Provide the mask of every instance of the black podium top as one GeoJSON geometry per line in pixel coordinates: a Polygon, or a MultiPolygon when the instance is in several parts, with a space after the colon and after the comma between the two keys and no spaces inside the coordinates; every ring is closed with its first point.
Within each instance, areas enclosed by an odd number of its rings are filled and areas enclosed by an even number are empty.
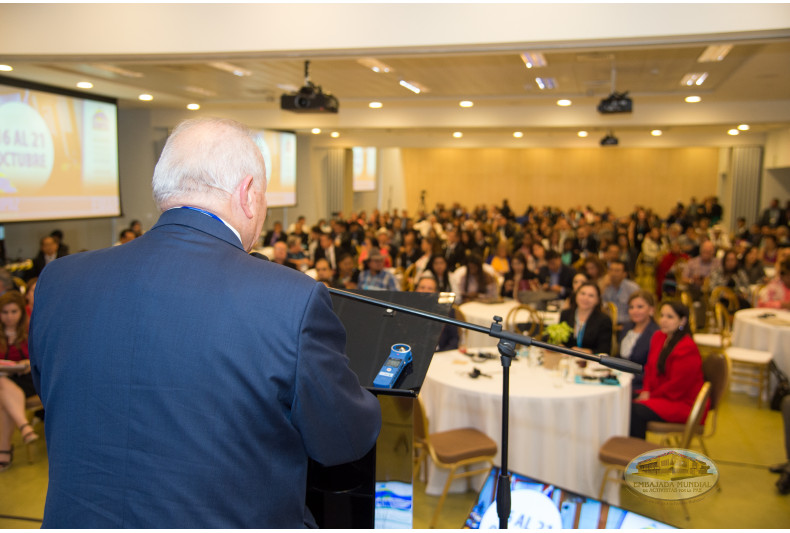
{"type": "MultiPolygon", "coordinates": [[[[332,293],[333,309],[344,325],[347,335],[346,352],[350,361],[349,366],[357,375],[361,384],[373,393],[416,397],[422,385],[444,324],[428,319],[346,298],[332,293]],[[407,367],[392,389],[374,388],[373,381],[389,356],[392,345],[401,343],[411,345],[413,362],[407,367]]],[[[449,315],[452,302],[445,296],[441,298],[439,293],[425,293],[390,291],[356,291],[347,291],[445,316],[449,315]]]]}

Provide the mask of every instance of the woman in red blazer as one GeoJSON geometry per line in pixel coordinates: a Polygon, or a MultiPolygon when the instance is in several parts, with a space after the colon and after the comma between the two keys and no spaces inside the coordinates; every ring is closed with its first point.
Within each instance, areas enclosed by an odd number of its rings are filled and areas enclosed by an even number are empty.
{"type": "Polygon", "coordinates": [[[651,421],[662,421],[674,423],[685,423],[704,381],[700,352],[693,340],[688,325],[689,309],[678,302],[666,302],[660,307],[659,330],[652,337],[647,363],[644,368],[644,380],[643,389],[632,405],[630,431],[632,437],[645,438],[647,424],[651,421]]]}

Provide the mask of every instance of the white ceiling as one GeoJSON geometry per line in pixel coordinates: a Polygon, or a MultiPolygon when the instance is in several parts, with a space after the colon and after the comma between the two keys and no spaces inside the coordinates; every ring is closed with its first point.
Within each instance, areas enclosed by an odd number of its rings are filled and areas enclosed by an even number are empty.
{"type": "Polygon", "coordinates": [[[624,145],[654,146],[759,144],[767,131],[790,128],[790,29],[752,34],[723,41],[735,46],[722,62],[700,63],[697,58],[714,39],[664,39],[660,44],[561,44],[536,50],[524,50],[522,45],[498,46],[496,51],[470,45],[461,51],[429,51],[389,49],[327,52],[172,54],[165,57],[96,53],[89,57],[42,56],[14,58],[10,76],[72,89],[79,80],[92,81],[95,93],[118,98],[122,108],[147,107],[187,115],[186,104],[193,102],[201,104],[200,114],[232,114],[255,126],[309,131],[314,126],[322,127],[321,142],[338,144],[494,146],[594,146],[605,132],[612,129],[624,145]],[[279,97],[285,87],[297,88],[304,84],[304,60],[310,60],[311,80],[340,99],[340,112],[336,115],[296,114],[279,110],[279,97]],[[601,115],[595,110],[599,100],[611,92],[614,72],[618,91],[628,91],[634,102],[633,114],[601,115]],[[547,67],[527,69],[519,54],[525,51],[543,51],[547,67]],[[682,87],[680,78],[691,72],[708,72],[708,77],[700,87],[682,87]],[[394,69],[388,73],[375,73],[358,60],[373,57],[394,69]],[[250,73],[241,77],[210,66],[218,62],[230,63],[250,73]],[[400,78],[421,84],[429,90],[416,95],[399,85],[400,78]],[[555,78],[557,89],[540,90],[534,80],[538,76],[555,78]],[[752,128],[733,139],[726,131],[745,122],[752,128]],[[139,102],[137,95],[144,92],[154,95],[154,102],[139,102]],[[703,98],[699,104],[684,103],[684,97],[694,94],[703,98]],[[555,102],[562,97],[573,101],[569,108],[558,107],[555,102]],[[464,110],[458,106],[460,100],[471,100],[475,106],[464,110]],[[367,107],[372,99],[384,105],[378,111],[367,107]],[[577,130],[590,131],[588,139],[578,139],[577,130]],[[651,129],[664,130],[662,137],[650,137],[651,129]],[[452,139],[453,131],[463,131],[463,139],[452,139]],[[330,130],[340,133],[338,140],[327,137],[330,130]],[[513,139],[514,130],[524,132],[523,138],[513,139]]]}

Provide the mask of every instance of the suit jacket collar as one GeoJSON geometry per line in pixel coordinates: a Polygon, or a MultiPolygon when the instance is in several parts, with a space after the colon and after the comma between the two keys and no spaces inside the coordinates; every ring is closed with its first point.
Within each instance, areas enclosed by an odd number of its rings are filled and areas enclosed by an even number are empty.
{"type": "Polygon", "coordinates": [[[226,242],[244,251],[238,237],[221,221],[208,216],[198,211],[187,209],[174,208],[163,212],[152,230],[164,225],[179,225],[189,227],[210,235],[226,242]]]}

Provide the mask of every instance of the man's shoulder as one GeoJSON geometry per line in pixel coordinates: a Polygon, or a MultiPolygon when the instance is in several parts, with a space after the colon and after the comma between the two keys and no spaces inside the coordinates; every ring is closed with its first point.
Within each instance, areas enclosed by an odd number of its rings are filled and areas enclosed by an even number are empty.
{"type": "Polygon", "coordinates": [[[624,279],[623,282],[628,290],[630,292],[634,292],[638,290],[640,290],[641,287],[634,281],[630,279],[624,279]]]}

